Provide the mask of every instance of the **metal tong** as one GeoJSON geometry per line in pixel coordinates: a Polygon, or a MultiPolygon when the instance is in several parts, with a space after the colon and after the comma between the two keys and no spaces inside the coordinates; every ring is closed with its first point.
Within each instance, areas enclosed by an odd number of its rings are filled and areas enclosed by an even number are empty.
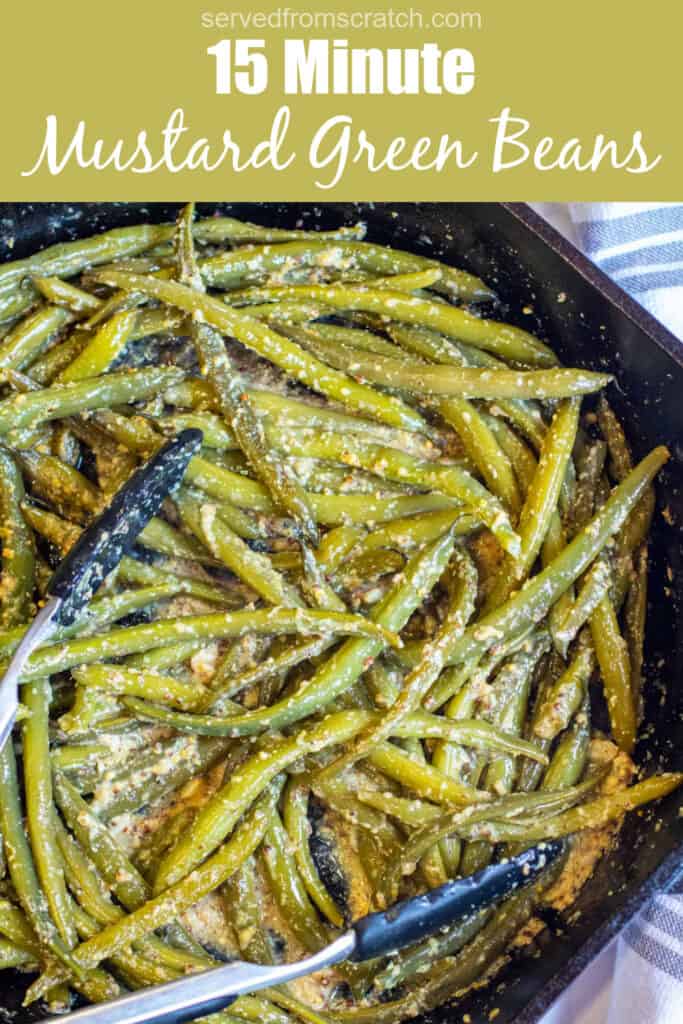
{"type": "Polygon", "coordinates": [[[67,626],[74,622],[83,608],[124,555],[132,548],[138,536],[158,509],[165,497],[180,484],[190,459],[201,446],[202,432],[189,428],[164,445],[147,463],[137,470],[116,494],[108,507],[83,533],[52,576],[47,589],[48,599],[31,624],[15,652],[0,683],[0,750],[10,736],[18,708],[18,685],[21,674],[32,652],[61,626],[67,626]]]}
{"type": "Polygon", "coordinates": [[[236,960],[219,967],[126,995],[113,1001],[79,1010],[62,1018],[63,1024],[179,1024],[226,1009],[240,995],[287,982],[346,960],[362,961],[384,956],[417,942],[460,918],[472,915],[500,901],[537,878],[562,852],[563,844],[555,841],[541,844],[468,877],[448,883],[423,895],[395,904],[386,911],[373,913],[354,922],[348,930],[319,952],[297,962],[274,966],[264,966],[236,960]]]}
{"type": "MultiPolygon", "coordinates": [[[[224,1009],[242,994],[284,983],[345,960],[367,960],[390,954],[499,901],[535,879],[561,853],[562,843],[544,843],[474,874],[355,921],[348,930],[319,952],[293,964],[265,966],[239,961],[126,995],[112,1002],[82,1009],[62,1018],[65,1024],[176,1024],[224,1009]]],[[[133,545],[166,496],[180,484],[190,459],[202,443],[201,431],[188,429],[162,447],[116,494],[107,510],[85,531],[54,573],[47,590],[48,599],[21,641],[0,683],[0,750],[9,737],[17,713],[19,680],[30,654],[59,627],[72,624],[104,580],[133,545]]]]}

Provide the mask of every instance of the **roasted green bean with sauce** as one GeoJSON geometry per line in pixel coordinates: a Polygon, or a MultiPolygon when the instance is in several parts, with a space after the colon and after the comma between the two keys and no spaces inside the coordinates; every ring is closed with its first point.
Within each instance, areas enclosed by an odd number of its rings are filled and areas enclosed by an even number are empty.
{"type": "Polygon", "coordinates": [[[244,996],[208,1023],[394,1024],[460,996],[498,964],[554,889],[578,891],[626,813],[674,792],[683,777],[671,772],[635,774],[634,752],[650,681],[645,656],[649,534],[657,474],[670,456],[659,446],[637,463],[608,397],[611,375],[562,364],[546,340],[501,319],[495,291],[464,267],[374,242],[359,223],[328,231],[276,229],[221,216],[197,218],[190,203],[172,224],[139,224],[60,244],[0,267],[0,659],[5,666],[42,603],[49,573],[137,467],[177,431],[198,427],[204,440],[183,481],[76,621],[34,652],[22,676],[16,735],[0,756],[0,966],[27,972],[27,1003],[68,1004],[73,992],[95,1003],[238,956],[262,963],[295,960],[322,947],[357,917],[466,873],[532,841],[568,837],[575,852],[531,889],[394,957],[338,969],[256,997],[244,996]]]}

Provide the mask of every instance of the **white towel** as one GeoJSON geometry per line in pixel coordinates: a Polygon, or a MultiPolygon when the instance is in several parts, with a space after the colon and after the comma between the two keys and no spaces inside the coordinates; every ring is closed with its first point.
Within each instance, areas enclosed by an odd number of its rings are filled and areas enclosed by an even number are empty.
{"type": "Polygon", "coordinates": [[[541,1024],[683,1024],[683,896],[660,894],[653,899],[567,988],[543,1017],[541,1024]]]}
{"type": "Polygon", "coordinates": [[[683,896],[661,895],[654,898],[643,911],[623,930],[618,939],[615,969],[611,989],[609,1010],[606,1024],[680,1024],[683,1020],[683,896]]]}
{"type": "Polygon", "coordinates": [[[569,207],[580,247],[611,277],[679,337],[683,339],[683,203],[571,203],[569,207]]]}

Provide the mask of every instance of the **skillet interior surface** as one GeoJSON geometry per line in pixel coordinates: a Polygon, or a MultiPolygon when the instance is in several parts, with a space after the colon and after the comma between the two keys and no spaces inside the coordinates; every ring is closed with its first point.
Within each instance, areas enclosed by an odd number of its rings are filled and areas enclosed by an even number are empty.
{"type": "MultiPolygon", "coordinates": [[[[198,204],[201,216],[219,211],[277,226],[328,228],[362,219],[368,223],[368,239],[444,259],[478,274],[494,287],[502,301],[495,314],[546,337],[567,364],[612,371],[618,379],[609,396],[622,420],[638,458],[660,442],[668,445],[673,457],[658,483],[658,509],[653,526],[647,648],[646,718],[635,759],[649,769],[683,770],[683,579],[682,564],[683,480],[683,351],[672,336],[523,205],[512,204],[351,204],[351,203],[198,204]]],[[[616,848],[603,860],[571,909],[547,920],[549,926],[531,946],[506,966],[489,987],[421,1019],[421,1024],[456,1024],[468,1013],[473,1024],[488,1021],[491,1011],[498,1008],[497,1023],[531,1024],[654,890],[678,888],[682,878],[683,820],[679,815],[680,798],[675,792],[657,808],[628,817],[616,848]]],[[[0,204],[0,260],[24,257],[48,244],[143,220],[158,221],[175,218],[178,207],[172,204],[38,204],[0,204]]],[[[26,978],[3,973],[0,1016],[20,1024],[41,1017],[40,1010],[20,1010],[26,978]]]]}

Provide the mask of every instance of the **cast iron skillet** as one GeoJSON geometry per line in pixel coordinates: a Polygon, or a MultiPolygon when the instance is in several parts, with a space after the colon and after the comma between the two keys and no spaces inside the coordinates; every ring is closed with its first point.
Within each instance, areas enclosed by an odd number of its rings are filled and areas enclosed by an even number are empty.
{"type": "MultiPolygon", "coordinates": [[[[675,338],[522,204],[260,204],[200,204],[203,216],[215,210],[273,225],[328,228],[359,219],[367,221],[369,239],[452,261],[482,276],[501,295],[500,315],[549,339],[568,364],[613,371],[618,381],[609,395],[625,424],[637,457],[664,441],[674,455],[658,485],[659,507],[653,528],[647,656],[646,734],[637,751],[637,759],[651,767],[683,770],[683,614],[682,534],[683,500],[683,350],[675,338]]],[[[654,811],[628,818],[616,849],[603,860],[569,912],[548,918],[549,926],[532,947],[512,961],[489,988],[421,1019],[421,1024],[456,1024],[469,1012],[473,1024],[486,1022],[492,1009],[498,1008],[497,1024],[536,1022],[555,997],[617,931],[654,890],[678,888],[683,878],[683,823],[678,814],[680,798],[675,792],[654,811]]],[[[172,220],[178,209],[172,204],[45,204],[0,204],[0,260],[25,256],[51,243],[142,220],[172,220]]],[[[0,1006],[18,1010],[27,983],[24,977],[3,973],[0,1006]]],[[[19,1010],[10,1018],[18,1024],[34,1020],[41,1012],[19,1010]]]]}

